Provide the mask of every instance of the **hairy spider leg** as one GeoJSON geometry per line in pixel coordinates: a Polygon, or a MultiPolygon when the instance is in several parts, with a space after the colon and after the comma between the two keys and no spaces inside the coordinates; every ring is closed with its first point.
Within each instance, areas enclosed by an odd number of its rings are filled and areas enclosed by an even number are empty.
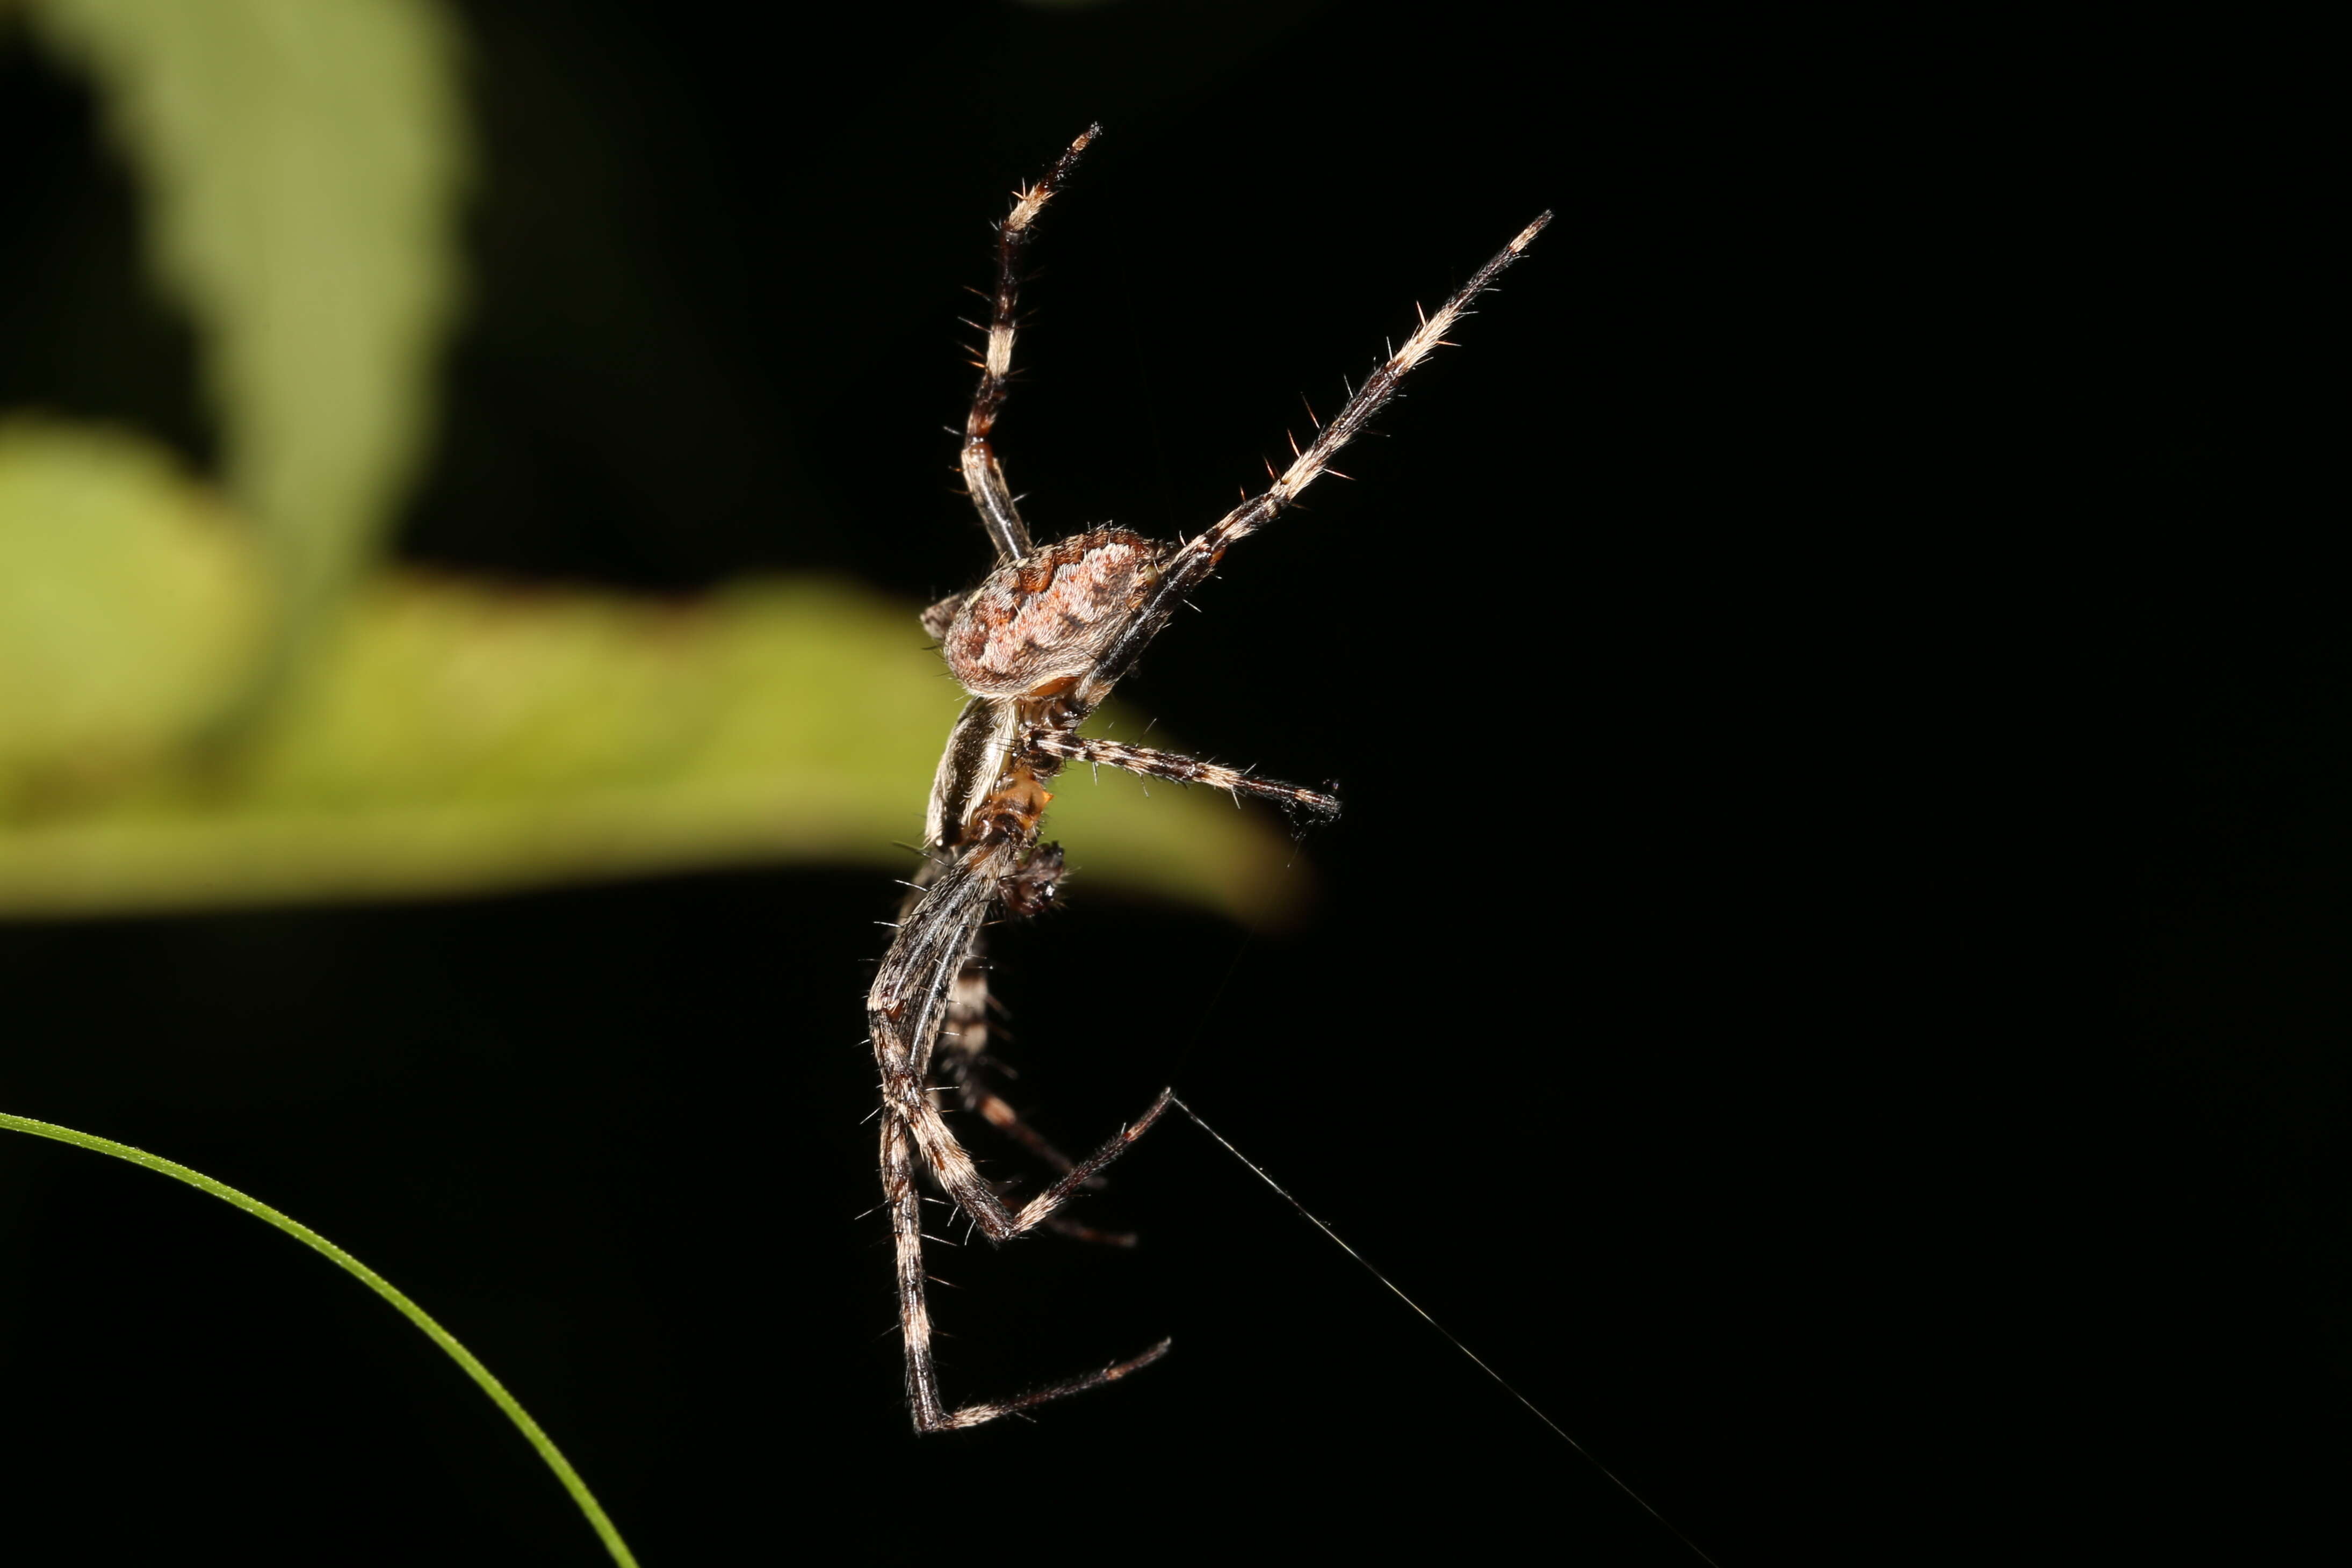
{"type": "Polygon", "coordinates": [[[869,993],[866,1010],[887,1106],[905,1121],[934,1178],[990,1240],[1005,1241],[1035,1227],[1155,1123],[1170,1101],[1164,1090],[1141,1116],[1015,1211],[1005,1205],[950,1131],[928,1094],[929,1063],[971,941],[1013,866],[1003,845],[983,841],[962,853],[924,888],[914,911],[904,920],[869,993]]]}
{"type": "MultiPolygon", "coordinates": [[[[962,1109],[979,1114],[1055,1171],[1067,1171],[1074,1162],[1028,1125],[994,1089],[986,1069],[1003,1066],[989,1055],[992,999],[981,928],[975,927],[951,985],[945,1017],[935,1042],[936,1068],[957,1091],[962,1109]]],[[[998,901],[1009,919],[1035,914],[1050,902],[1061,862],[1058,846],[1046,846],[1033,855],[1019,885],[1010,893],[1000,885],[998,901]]],[[[958,725],[970,737],[960,744],[971,756],[959,755],[959,778],[983,765],[991,737],[999,728],[982,703],[967,704],[967,716],[980,722],[958,725]]],[[[937,842],[900,910],[899,924],[910,919],[943,862],[937,842]]],[[[945,798],[935,801],[929,832],[943,840],[961,831],[945,798]]],[[[931,1058],[919,1064],[927,1074],[934,1070],[931,1058]]],[[[955,786],[936,784],[934,793],[943,793],[955,786]]]]}
{"type": "Polygon", "coordinates": [[[1239,796],[1244,794],[1307,811],[1329,820],[1338,817],[1341,804],[1336,796],[1171,753],[1050,728],[1033,730],[1024,742],[1031,749],[1066,760],[1109,766],[1140,775],[1185,783],[1198,783],[1239,796]]]}
{"type": "Polygon", "coordinates": [[[898,1283],[908,1395],[916,1427],[924,1433],[970,1427],[1043,1401],[1101,1385],[1164,1355],[1166,1342],[1130,1360],[1016,1399],[947,1411],[940,1404],[931,1354],[916,1162],[992,1240],[1003,1241],[1049,1223],[1055,1209],[1150,1129],[1171,1103],[1165,1090],[1139,1117],[1017,1210],[1010,1209],[977,1168],[929,1098],[928,1071],[934,1048],[953,1008],[954,992],[999,887],[1016,872],[1009,848],[985,840],[926,867],[914,908],[903,921],[868,997],[868,1020],[881,1079],[884,1107],[881,1161],[898,1257],[898,1283]]]}
{"type": "MultiPolygon", "coordinates": [[[[1076,1163],[1028,1124],[997,1090],[988,1069],[993,1066],[1010,1074],[1011,1069],[989,1055],[991,995],[980,934],[976,933],[962,967],[954,979],[946,1017],[933,1052],[931,1073],[955,1090],[961,1108],[980,1117],[1057,1174],[1069,1171],[1076,1163]]],[[[1098,1230],[1057,1213],[1047,1217],[1043,1227],[1056,1234],[1091,1244],[1132,1248],[1138,1240],[1132,1233],[1098,1230]]],[[[1095,1176],[1082,1184],[1085,1189],[1099,1189],[1104,1179],[1095,1176]]],[[[1010,1185],[999,1183],[1000,1197],[1010,1185]]]]}
{"type": "Polygon", "coordinates": [[[1081,716],[1097,706],[1132,668],[1145,648],[1187,596],[1211,575],[1229,545],[1272,522],[1328,469],[1333,458],[1391,398],[1402,378],[1445,341],[1444,334],[1520,255],[1553,216],[1549,211],[1538,215],[1458,289],[1381,364],[1267,490],[1247,498],[1203,533],[1178,549],[1165,564],[1149,596],[1120,633],[1103,649],[1090,675],[1079,683],[1074,697],[1081,716]]]}
{"type": "MultiPolygon", "coordinates": [[[[1029,1124],[996,1089],[989,1068],[1013,1071],[990,1055],[992,1000],[982,932],[976,929],[950,989],[947,1009],[928,1068],[930,1077],[954,1088],[961,1109],[977,1115],[1056,1173],[1067,1173],[1076,1163],[1029,1124]]],[[[1055,1212],[1042,1221],[1045,1229],[1089,1244],[1132,1247],[1138,1240],[1132,1233],[1098,1230],[1055,1212]]],[[[921,895],[923,883],[918,882],[901,911],[901,920],[911,915],[921,895]]],[[[1098,1175],[1082,1182],[1082,1189],[1097,1190],[1106,1184],[1098,1175]]],[[[1018,910],[1007,902],[1005,918],[1019,918],[1034,910],[1018,910]]],[[[1012,1184],[998,1183],[1000,1197],[1012,1184]]]]}
{"type": "Polygon", "coordinates": [[[973,1404],[950,1411],[940,1397],[926,1298],[927,1286],[912,1144],[907,1124],[899,1118],[885,1116],[881,1133],[881,1163],[893,1226],[908,1396],[917,1432],[926,1434],[971,1427],[1020,1410],[1105,1385],[1164,1356],[1172,1343],[1164,1339],[1139,1355],[1005,1401],[973,1404]]]}
{"type": "Polygon", "coordinates": [[[980,363],[981,378],[968,415],[961,462],[967,489],[1001,562],[1027,554],[1031,539],[990,442],[993,425],[1008,393],[1016,327],[1014,313],[1024,256],[1036,217],[1089,143],[1102,132],[1099,124],[1089,125],[1035,183],[1018,192],[1011,214],[998,228],[999,267],[988,331],[980,363]]]}
{"type": "MultiPolygon", "coordinates": [[[[997,1090],[982,1059],[943,1048],[938,1053],[933,1075],[955,1091],[960,1108],[979,1116],[1043,1165],[1058,1173],[1067,1173],[1076,1163],[1028,1124],[997,1090]]],[[[1068,1224],[1056,1216],[1047,1223],[1059,1232],[1099,1239],[1110,1239],[1105,1234],[1068,1224]]],[[[1094,1176],[1082,1185],[1089,1191],[1105,1186],[1103,1178],[1094,1176]]],[[[1132,1244],[1132,1237],[1119,1237],[1120,1244],[1132,1244]]]]}
{"type": "Polygon", "coordinates": [[[954,981],[947,1018],[934,1052],[934,1072],[956,1090],[961,1108],[981,1117],[1056,1172],[1068,1170],[1074,1162],[1024,1121],[997,1090],[988,1069],[992,1064],[1011,1072],[989,1053],[991,995],[982,944],[977,935],[954,981]]]}

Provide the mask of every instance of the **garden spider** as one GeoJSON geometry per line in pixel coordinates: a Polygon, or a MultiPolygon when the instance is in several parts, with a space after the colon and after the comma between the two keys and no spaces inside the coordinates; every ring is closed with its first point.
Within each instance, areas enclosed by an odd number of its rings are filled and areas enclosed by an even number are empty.
{"type": "Polygon", "coordinates": [[[941,1402],[931,1353],[917,1163],[991,1242],[1042,1227],[1095,1241],[1130,1245],[1133,1238],[1091,1231],[1056,1212],[1165,1113],[1173,1091],[1163,1091],[1137,1120],[1083,1161],[1070,1161],[1036,1134],[989,1085],[988,995],[980,936],[993,910],[1025,918],[1053,903],[1064,864],[1060,846],[1038,841],[1051,780],[1066,762],[1079,761],[1259,797],[1326,819],[1339,812],[1335,797],[1193,759],[1076,734],[1186,597],[1211,575],[1227,548],[1287,509],[1551,217],[1542,214],[1480,269],[1381,365],[1285,471],[1198,537],[1173,548],[1109,527],[1034,548],[989,441],[1007,392],[1022,258],[1035,219],[1100,128],[1090,125],[1035,184],[1021,192],[999,233],[999,271],[978,389],[966,423],[961,470],[996,554],[996,568],[978,588],[935,604],[921,620],[970,697],[951,729],[930,793],[921,866],[867,998],[867,1020],[881,1076],[881,1176],[893,1226],[908,1396],[918,1433],[959,1429],[1117,1380],[1165,1354],[1167,1340],[1132,1358],[1009,1400],[950,1408],[941,1402]],[[932,1101],[935,1076],[973,1111],[1059,1172],[1058,1179],[1015,1210],[980,1173],[932,1101]]]}

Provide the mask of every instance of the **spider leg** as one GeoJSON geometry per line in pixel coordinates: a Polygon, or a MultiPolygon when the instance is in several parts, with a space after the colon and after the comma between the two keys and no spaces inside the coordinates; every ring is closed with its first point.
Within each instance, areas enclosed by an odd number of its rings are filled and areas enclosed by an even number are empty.
{"type": "Polygon", "coordinates": [[[949,1410],[940,1402],[932,1354],[917,1173],[918,1162],[992,1241],[1005,1239],[1047,1224],[1057,1207],[1145,1132],[1167,1109],[1172,1092],[1163,1091],[1143,1115],[1019,1208],[1010,1210],[948,1128],[927,1092],[928,1065],[954,1007],[954,993],[999,887],[1014,870],[1012,852],[1003,845],[975,846],[953,861],[928,863],[868,997],[868,1022],[882,1079],[881,1174],[893,1229],[908,1395],[918,1433],[959,1429],[1116,1380],[1165,1354],[1167,1341],[1136,1357],[1007,1401],[949,1410]]]}
{"type": "Polygon", "coordinates": [[[1085,149],[1100,131],[1099,124],[1087,127],[1036,183],[1018,193],[1010,214],[999,227],[999,269],[978,387],[969,413],[961,463],[969,493],[1001,561],[1029,553],[1031,540],[990,443],[994,423],[1007,394],[1015,332],[1014,309],[1023,258],[1035,218],[1085,149]]]}
{"type": "Polygon", "coordinates": [[[1157,1361],[1168,1353],[1173,1341],[1164,1339],[1139,1355],[1107,1366],[1097,1371],[1041,1388],[1005,1401],[969,1405],[953,1411],[930,1430],[958,1430],[978,1426],[998,1417],[1108,1385],[1157,1361]]]}
{"type": "Polygon", "coordinates": [[[1190,593],[1208,579],[1229,545],[1268,524],[1292,506],[1302,492],[1329,468],[1330,462],[1394,394],[1403,378],[1445,340],[1444,336],[1505,268],[1516,261],[1552,215],[1541,214],[1481,267],[1383,361],[1266,490],[1248,498],[1202,534],[1172,552],[1146,599],[1097,660],[1095,669],[1076,692],[1077,708],[1089,711],[1130,671],[1145,647],[1190,593]]]}
{"type": "MultiPolygon", "coordinates": [[[[1101,1230],[1070,1218],[1063,1212],[1047,1214],[1038,1224],[1038,1228],[1083,1243],[1130,1249],[1139,1243],[1139,1237],[1131,1232],[1101,1230]]],[[[1001,1200],[1018,1186],[1019,1178],[1015,1177],[992,1184],[1001,1200]]],[[[1086,1188],[1097,1188],[1105,1184],[1097,1176],[1080,1184],[1086,1188]]]]}
{"type": "Polygon", "coordinates": [[[1188,783],[1199,783],[1237,795],[1247,794],[1329,819],[1338,817],[1341,804],[1335,796],[1171,753],[1050,728],[1033,730],[1024,743],[1031,748],[1062,759],[1110,766],[1145,776],[1188,783]]]}
{"type": "MultiPolygon", "coordinates": [[[[1055,1147],[1018,1115],[1012,1106],[989,1087],[983,1071],[971,1060],[958,1053],[941,1051],[939,1058],[939,1071],[956,1091],[962,1109],[979,1114],[1039,1160],[1058,1172],[1071,1171],[1076,1163],[1055,1147]]],[[[1131,1232],[1100,1230],[1072,1219],[1058,1212],[1047,1214],[1039,1224],[1043,1229],[1087,1243],[1132,1249],[1139,1238],[1131,1232]]],[[[1095,1190],[1106,1185],[1103,1177],[1095,1175],[1081,1181],[1081,1189],[1095,1190]]],[[[1000,1199],[1013,1187],[1014,1181],[994,1184],[1000,1199]]]]}
{"type": "Polygon", "coordinates": [[[880,1160],[883,1182],[892,1220],[908,1398],[919,1433],[943,1429],[947,1416],[940,1399],[930,1344],[931,1328],[927,1305],[920,1214],[921,1198],[916,1188],[909,1135],[901,1119],[886,1114],[882,1119],[880,1160]]]}
{"type": "Polygon", "coordinates": [[[920,1081],[895,1062],[886,1064],[883,1087],[886,1104],[906,1123],[933,1177],[991,1241],[1005,1241],[1036,1228],[1151,1127],[1166,1111],[1171,1095],[1164,1090],[1139,1117],[1016,1210],[1009,1207],[983,1176],[929,1098],[920,1081]]]}
{"type": "MultiPolygon", "coordinates": [[[[1060,1173],[1069,1171],[1076,1163],[1053,1145],[1020,1116],[1017,1111],[997,1092],[984,1068],[976,1059],[959,1052],[940,1052],[937,1072],[955,1092],[961,1109],[978,1115],[1043,1164],[1060,1173]]],[[[1087,1184],[1089,1187],[1100,1186],[1100,1177],[1087,1184]]]]}
{"type": "MultiPolygon", "coordinates": [[[[955,1089],[962,1108],[982,1117],[1056,1172],[1067,1172],[1075,1163],[1032,1128],[995,1090],[988,1071],[992,999],[981,931],[975,929],[952,985],[936,1047],[936,1072],[955,1089]]],[[[1041,883],[1049,891],[1024,899],[999,894],[1009,918],[1034,913],[1048,901],[1062,861],[1058,846],[1049,846],[1030,857],[1030,869],[1039,874],[1024,880],[1033,886],[1041,883]]],[[[919,886],[907,911],[911,913],[920,895],[919,886]]]]}
{"type": "Polygon", "coordinates": [[[867,999],[868,1020],[886,1108],[904,1119],[934,1178],[990,1240],[1003,1241],[1036,1227],[1152,1125],[1168,1107],[1171,1092],[1162,1091],[1142,1115],[1016,1210],[1007,1207],[948,1127],[927,1091],[931,1053],[950,1009],[951,992],[998,890],[1016,872],[1011,850],[997,844],[975,847],[943,868],[935,861],[882,963],[867,999]]]}
{"type": "MultiPolygon", "coordinates": [[[[956,979],[936,1051],[933,1074],[953,1088],[963,1110],[980,1116],[1056,1173],[1069,1171],[1076,1163],[1029,1125],[996,1090],[987,1071],[990,998],[986,965],[980,960],[978,936],[956,979]]],[[[1133,1246],[1136,1239],[1131,1234],[1100,1231],[1054,1214],[1044,1222],[1046,1228],[1073,1239],[1107,1245],[1133,1246]]],[[[1084,1185],[1090,1189],[1102,1186],[1102,1177],[1092,1177],[1084,1185]]]]}

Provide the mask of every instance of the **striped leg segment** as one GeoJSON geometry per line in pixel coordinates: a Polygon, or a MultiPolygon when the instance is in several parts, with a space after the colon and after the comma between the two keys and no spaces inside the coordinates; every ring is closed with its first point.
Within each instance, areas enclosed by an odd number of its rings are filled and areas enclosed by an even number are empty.
{"type": "Polygon", "coordinates": [[[1188,783],[1198,783],[1239,796],[1248,795],[1331,820],[1339,815],[1341,804],[1336,796],[1172,753],[1046,728],[1031,733],[1025,743],[1033,750],[1067,760],[1116,768],[1145,776],[1188,783]]]}
{"type": "MultiPolygon", "coordinates": [[[[929,863],[867,997],[867,1019],[882,1084],[881,1171],[893,1230],[908,1396],[914,1425],[920,1434],[956,1429],[1117,1380],[1165,1354],[1165,1342],[1141,1355],[1007,1402],[948,1410],[940,1399],[930,1343],[917,1172],[927,1174],[992,1242],[1054,1224],[1057,1209],[1144,1134],[1170,1106],[1173,1092],[1163,1091],[1140,1117],[1016,1209],[1009,1207],[947,1126],[928,1088],[931,1062],[963,1058],[959,1043],[942,1038],[961,1016],[968,1026],[974,995],[961,981],[971,970],[977,936],[1013,865],[1002,849],[980,845],[961,861],[929,863]]],[[[1112,1239],[1078,1228],[1087,1239],[1112,1239]]]]}
{"type": "Polygon", "coordinates": [[[1173,1343],[1164,1339],[1138,1356],[1106,1366],[1098,1371],[1036,1390],[1006,1401],[966,1406],[948,1415],[935,1430],[955,1430],[975,1427],[1005,1415],[1025,1410],[1051,1401],[1105,1386],[1163,1357],[1173,1343]]]}
{"type": "MultiPolygon", "coordinates": [[[[934,1054],[932,1074],[954,1088],[961,1108],[980,1117],[1057,1174],[1068,1172],[1076,1163],[1028,1124],[995,1087],[992,1071],[1013,1071],[988,1055],[991,1004],[986,967],[976,948],[955,980],[946,1018],[934,1054]]],[[[1057,1213],[1045,1218],[1044,1228],[1056,1234],[1096,1244],[1132,1248],[1138,1239],[1131,1233],[1097,1230],[1057,1213]]],[[[1083,1185],[1090,1190],[1103,1186],[1102,1177],[1091,1177],[1083,1185]]]]}
{"type": "Polygon", "coordinates": [[[1016,327],[1014,312],[1024,256],[1037,216],[1081,154],[1100,131],[1099,124],[1087,127],[1037,183],[1018,193],[1010,214],[999,227],[999,271],[981,368],[982,375],[968,417],[961,463],[969,493],[1002,562],[1029,553],[1030,537],[993,452],[991,436],[1008,391],[1016,327]]]}
{"type": "Polygon", "coordinates": [[[1132,670],[1140,654],[1186,597],[1208,579],[1229,545],[1266,525],[1290,507],[1304,490],[1328,470],[1331,461],[1390,400],[1405,376],[1445,341],[1444,334],[1524,251],[1553,216],[1546,211],[1482,267],[1382,362],[1267,489],[1246,500],[1170,557],[1148,598],[1118,637],[1099,653],[1094,673],[1081,684],[1076,696],[1083,706],[1096,704],[1132,670]]]}

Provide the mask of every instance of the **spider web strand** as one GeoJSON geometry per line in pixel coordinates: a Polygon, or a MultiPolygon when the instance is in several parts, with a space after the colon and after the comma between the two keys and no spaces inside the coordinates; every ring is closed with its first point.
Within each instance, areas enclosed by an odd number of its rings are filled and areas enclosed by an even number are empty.
{"type": "Polygon", "coordinates": [[[1711,1568],[1719,1568],[1715,1560],[1627,1483],[1466,1345],[1267,1173],[1203,1120],[1187,1103],[1168,1090],[1167,1102],[1177,1108],[1315,1227],[1564,1442],[1711,1568]]]}

